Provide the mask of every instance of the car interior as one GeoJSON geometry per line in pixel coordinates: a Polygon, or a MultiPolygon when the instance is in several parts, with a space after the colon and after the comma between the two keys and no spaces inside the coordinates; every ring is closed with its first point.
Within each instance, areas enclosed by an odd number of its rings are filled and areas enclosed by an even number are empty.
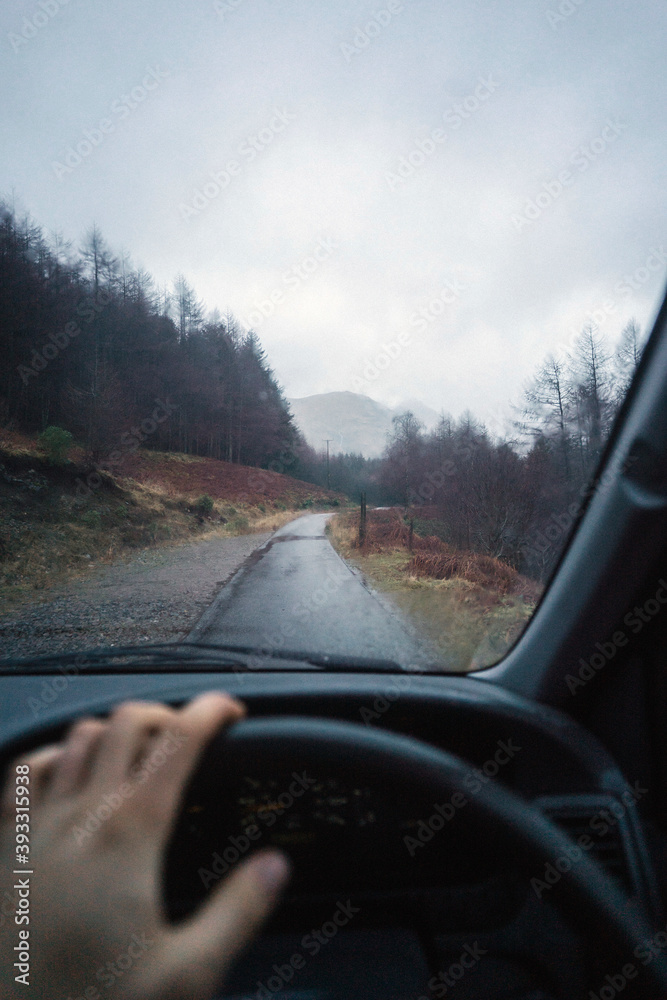
{"type": "MultiPolygon", "coordinates": [[[[666,250],[655,250],[664,185],[664,105],[655,73],[663,17],[658,4],[602,6],[575,0],[533,4],[204,0],[199,4],[35,2],[7,5],[4,70],[16,83],[4,104],[7,124],[0,196],[0,429],[19,443],[0,455],[0,588],[17,604],[2,610],[0,661],[0,779],[20,756],[62,738],[82,716],[105,718],[127,699],[180,707],[206,691],[227,692],[244,703],[248,715],[210,741],[185,789],[164,858],[160,891],[167,921],[185,922],[240,864],[261,848],[278,847],[292,860],[292,877],[273,915],[216,988],[213,1000],[667,1000],[667,297],[654,301],[666,250]],[[200,541],[232,543],[243,568],[301,515],[339,525],[363,550],[368,482],[388,535],[401,532],[404,599],[413,565],[473,556],[519,589],[477,587],[479,621],[488,627],[472,658],[424,664],[335,652],[325,640],[347,624],[325,609],[310,616],[322,644],[310,649],[295,624],[281,648],[234,644],[234,630],[219,615],[220,645],[177,627],[165,596],[159,626],[179,640],[81,650],[86,631],[73,609],[60,631],[23,611],[56,593],[57,526],[72,538],[67,580],[83,588],[109,565],[191,545],[198,597],[182,585],[182,607],[210,624],[230,575],[219,566],[204,589],[200,541]],[[351,444],[331,416],[309,437],[289,407],[335,396],[366,429],[375,450],[351,444]],[[608,368],[604,420],[582,421],[581,351],[598,337],[608,368]],[[31,533],[50,492],[63,520],[41,536],[52,560],[23,578],[31,533]],[[497,516],[482,545],[464,517],[438,535],[449,507],[473,505],[485,489],[497,516]],[[547,559],[523,559],[522,542],[546,522],[557,526],[547,559]],[[488,463],[488,479],[474,481],[466,447],[456,475],[444,472],[469,438],[488,463]],[[575,338],[545,361],[530,386],[519,381],[569,327],[575,338]],[[625,322],[632,363],[620,365],[609,344],[625,322]],[[553,479],[529,471],[546,454],[555,455],[553,479]],[[558,376],[557,404],[543,399],[550,368],[558,376]],[[596,463],[579,503],[562,509],[596,463]],[[8,648],[15,607],[22,646],[8,648]],[[158,457],[180,476],[158,481],[158,457]],[[79,251],[71,249],[82,225],[91,226],[79,251]],[[557,407],[565,461],[558,463],[557,407]],[[55,451],[38,451],[50,430],[55,451]],[[582,476],[569,478],[569,454],[582,476]]],[[[345,572],[365,573],[331,533],[315,537],[345,572]]],[[[452,579],[432,571],[429,595],[443,597],[452,579]]],[[[371,632],[362,608],[350,637],[371,632]]],[[[273,622],[285,616],[289,599],[279,592],[273,622]]],[[[477,585],[461,572],[457,601],[477,585]]],[[[0,923],[9,915],[1,886],[0,923]]]]}
{"type": "Polygon", "coordinates": [[[284,901],[258,941],[243,955],[216,996],[221,1000],[278,995],[285,1000],[463,998],[518,1000],[667,996],[667,673],[667,517],[667,303],[663,305],[634,381],[587,494],[586,506],[531,622],[507,656],[494,666],[462,677],[352,659],[326,664],[299,654],[230,653],[227,666],[205,648],[173,645],[132,660],[131,653],[87,659],[54,655],[2,662],[0,720],[3,768],[21,752],[52,739],[83,713],[103,716],[122,699],[152,699],[178,706],[201,691],[223,689],[246,702],[249,717],[211,743],[185,795],[166,858],[163,883],[165,907],[172,921],[184,919],[237,862],[259,846],[280,845],[292,858],[295,872],[284,901]],[[48,682],[55,695],[47,706],[41,693],[48,682]]]}

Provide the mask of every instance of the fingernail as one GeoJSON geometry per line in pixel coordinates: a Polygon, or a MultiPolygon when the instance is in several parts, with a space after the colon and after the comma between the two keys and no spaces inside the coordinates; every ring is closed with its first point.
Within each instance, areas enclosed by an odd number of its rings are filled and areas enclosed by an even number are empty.
{"type": "Polygon", "coordinates": [[[289,879],[291,872],[291,864],[286,855],[276,850],[259,855],[255,862],[257,875],[264,888],[268,893],[273,895],[278,893],[289,879]]]}

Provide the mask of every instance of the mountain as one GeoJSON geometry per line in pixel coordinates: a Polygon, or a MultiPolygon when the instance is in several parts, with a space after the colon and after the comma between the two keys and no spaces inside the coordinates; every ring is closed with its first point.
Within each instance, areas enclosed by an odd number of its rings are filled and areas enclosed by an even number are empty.
{"type": "Polygon", "coordinates": [[[401,401],[399,405],[393,408],[393,414],[403,413],[409,410],[425,425],[425,429],[429,431],[435,428],[439,422],[440,416],[435,410],[418,400],[412,398],[401,401]]]}
{"type": "Polygon", "coordinates": [[[339,452],[360,453],[367,457],[377,457],[382,453],[387,442],[387,436],[392,430],[392,417],[410,408],[428,427],[434,426],[438,418],[436,412],[416,401],[408,401],[405,405],[392,409],[364,395],[347,391],[318,394],[288,400],[296,422],[309,444],[318,452],[324,451],[326,438],[330,440],[330,452],[334,454],[339,452]]]}

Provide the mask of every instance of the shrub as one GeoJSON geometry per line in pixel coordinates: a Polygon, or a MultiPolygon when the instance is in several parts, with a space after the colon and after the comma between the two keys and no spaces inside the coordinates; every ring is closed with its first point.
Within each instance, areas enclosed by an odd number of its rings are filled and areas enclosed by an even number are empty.
{"type": "Polygon", "coordinates": [[[38,442],[41,448],[45,451],[48,458],[55,464],[64,464],[67,459],[67,454],[72,443],[72,434],[68,431],[60,427],[52,425],[46,428],[38,437],[38,442]]]}
{"type": "Polygon", "coordinates": [[[95,509],[91,509],[81,513],[80,521],[86,526],[92,529],[98,529],[101,527],[102,521],[101,515],[99,511],[95,509]]]}
{"type": "Polygon", "coordinates": [[[198,512],[205,515],[210,514],[213,509],[214,503],[213,499],[208,494],[204,494],[198,498],[195,505],[198,512]]]}
{"type": "Polygon", "coordinates": [[[416,576],[425,576],[440,580],[456,578],[461,578],[482,587],[494,590],[501,594],[521,594],[528,599],[538,599],[540,590],[535,583],[522,576],[514,569],[496,558],[475,552],[445,551],[443,546],[443,552],[417,552],[411,557],[407,568],[408,572],[416,576]]]}

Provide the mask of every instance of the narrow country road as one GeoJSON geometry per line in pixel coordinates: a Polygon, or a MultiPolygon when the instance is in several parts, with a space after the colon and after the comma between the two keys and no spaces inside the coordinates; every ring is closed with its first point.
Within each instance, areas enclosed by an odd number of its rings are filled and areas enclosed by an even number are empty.
{"type": "Polygon", "coordinates": [[[408,668],[424,668],[437,662],[437,656],[388,602],[366,588],[358,575],[347,566],[334,550],[324,532],[328,514],[312,514],[301,517],[278,530],[262,548],[256,550],[218,595],[187,639],[191,641],[379,658],[393,660],[408,668]]]}

